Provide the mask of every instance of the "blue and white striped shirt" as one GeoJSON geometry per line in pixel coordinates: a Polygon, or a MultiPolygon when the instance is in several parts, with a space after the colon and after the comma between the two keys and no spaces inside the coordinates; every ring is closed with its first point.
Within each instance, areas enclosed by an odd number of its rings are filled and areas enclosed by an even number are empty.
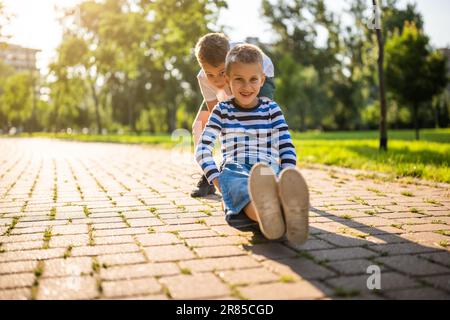
{"type": "Polygon", "coordinates": [[[213,157],[212,153],[215,141],[220,134],[221,141],[221,150],[223,158],[221,166],[227,163],[241,163],[253,165],[258,162],[262,162],[272,166],[276,165],[282,168],[296,165],[296,154],[286,122],[281,110],[276,102],[259,100],[258,104],[252,108],[243,108],[238,106],[233,99],[216,104],[205,127],[196,150],[195,158],[204,172],[209,183],[220,174],[213,157]]]}

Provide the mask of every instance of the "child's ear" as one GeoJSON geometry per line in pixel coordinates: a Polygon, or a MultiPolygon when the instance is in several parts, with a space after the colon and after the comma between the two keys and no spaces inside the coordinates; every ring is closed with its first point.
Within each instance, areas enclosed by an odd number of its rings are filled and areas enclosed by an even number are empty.
{"type": "Polygon", "coordinates": [[[230,79],[228,75],[226,73],[225,76],[225,80],[228,85],[230,83],[230,79]]]}
{"type": "Polygon", "coordinates": [[[263,86],[265,82],[266,76],[265,74],[262,74],[261,81],[261,86],[259,87],[262,87],[263,86]]]}

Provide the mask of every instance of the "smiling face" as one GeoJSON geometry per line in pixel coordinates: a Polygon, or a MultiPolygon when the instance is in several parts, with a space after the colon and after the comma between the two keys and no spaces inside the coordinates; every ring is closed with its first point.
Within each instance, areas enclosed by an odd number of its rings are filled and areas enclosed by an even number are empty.
{"type": "Polygon", "coordinates": [[[260,63],[251,63],[233,62],[229,71],[229,75],[227,75],[227,81],[234,96],[238,104],[245,108],[250,108],[256,106],[258,102],[257,96],[265,80],[265,76],[260,63]]]}
{"type": "Polygon", "coordinates": [[[202,68],[209,82],[215,87],[219,89],[224,89],[226,85],[225,72],[225,63],[220,64],[219,66],[215,67],[205,62],[202,64],[202,68]]]}

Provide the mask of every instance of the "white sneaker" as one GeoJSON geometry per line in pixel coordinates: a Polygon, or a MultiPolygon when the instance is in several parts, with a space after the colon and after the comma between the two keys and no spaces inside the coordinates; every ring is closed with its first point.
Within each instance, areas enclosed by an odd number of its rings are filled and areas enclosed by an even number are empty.
{"type": "Polygon", "coordinates": [[[266,238],[271,240],[280,238],[285,234],[286,228],[283,217],[281,206],[278,195],[278,188],[276,176],[271,167],[262,163],[257,163],[252,168],[250,172],[249,182],[248,186],[250,198],[254,205],[257,213],[258,221],[261,231],[266,238]]]}
{"type": "Polygon", "coordinates": [[[287,237],[288,241],[297,245],[302,244],[307,241],[309,230],[309,194],[308,187],[305,180],[297,168],[286,168],[281,173],[279,179],[279,195],[281,204],[283,209],[287,232],[287,237]]]}

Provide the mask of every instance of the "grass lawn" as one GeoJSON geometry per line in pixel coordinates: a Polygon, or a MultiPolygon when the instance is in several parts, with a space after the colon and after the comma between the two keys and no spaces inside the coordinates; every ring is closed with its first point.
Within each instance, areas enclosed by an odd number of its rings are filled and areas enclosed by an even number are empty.
{"type": "MultiPolygon", "coordinates": [[[[34,137],[55,138],[59,139],[79,141],[88,142],[105,142],[116,143],[139,144],[153,144],[158,145],[164,147],[173,147],[177,142],[173,140],[169,134],[140,135],[126,134],[122,135],[110,134],[105,135],[91,134],[85,134],[47,133],[33,133],[31,136],[34,137]]],[[[25,133],[23,133],[18,136],[23,137],[30,137],[30,135],[25,133]]]]}
{"type": "MultiPolygon", "coordinates": [[[[449,167],[450,153],[450,129],[425,129],[421,132],[421,141],[414,141],[414,130],[390,130],[388,134],[389,138],[387,152],[378,152],[378,131],[330,132],[320,132],[292,133],[293,140],[296,147],[299,163],[317,163],[357,169],[364,169],[386,173],[400,177],[416,177],[434,181],[450,183],[450,171],[449,167]]],[[[172,140],[171,136],[166,134],[154,135],[77,135],[36,133],[32,136],[49,137],[82,141],[94,141],[124,143],[135,143],[154,144],[164,147],[171,147],[178,143],[178,140],[172,140]]],[[[29,136],[23,133],[24,137],[29,136]]]]}
{"type": "Polygon", "coordinates": [[[328,133],[322,134],[304,133],[294,133],[293,138],[297,151],[299,163],[318,163],[358,169],[363,169],[391,174],[400,177],[410,176],[440,182],[450,182],[450,171],[449,167],[450,153],[450,130],[424,130],[422,137],[423,140],[415,141],[413,131],[394,131],[389,133],[388,152],[378,152],[377,132],[328,133]]]}

